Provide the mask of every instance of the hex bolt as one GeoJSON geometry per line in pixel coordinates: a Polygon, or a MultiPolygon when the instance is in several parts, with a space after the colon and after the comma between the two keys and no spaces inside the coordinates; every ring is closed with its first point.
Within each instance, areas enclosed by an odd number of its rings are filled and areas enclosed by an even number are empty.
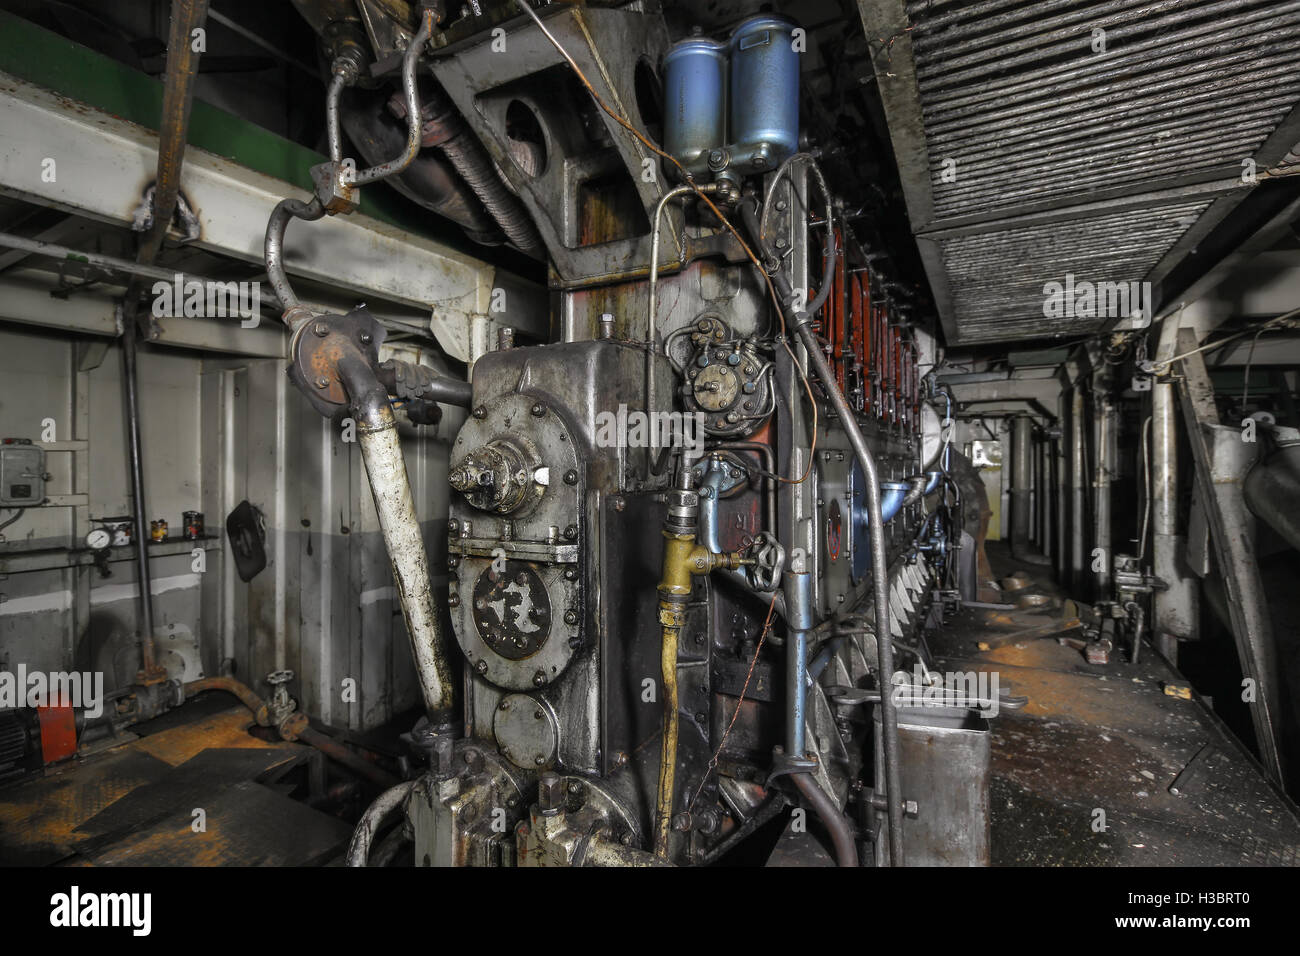
{"type": "Polygon", "coordinates": [[[563,780],[557,772],[550,770],[540,774],[538,782],[538,801],[539,809],[545,814],[551,815],[560,811],[563,805],[563,780]]]}
{"type": "Polygon", "coordinates": [[[330,384],[328,378],[324,376],[321,376],[316,379],[316,386],[321,389],[327,388],[330,384]]]}
{"type": "Polygon", "coordinates": [[[448,531],[451,535],[459,531],[459,522],[454,519],[448,521],[448,531]]]}
{"type": "Polygon", "coordinates": [[[569,541],[576,539],[578,530],[576,525],[568,525],[564,530],[564,538],[569,541]]]}
{"type": "Polygon", "coordinates": [[[539,669],[533,674],[532,683],[536,686],[540,687],[545,685],[547,681],[547,677],[544,671],[539,669]]]}
{"type": "Polygon", "coordinates": [[[484,406],[481,405],[474,408],[473,413],[473,417],[477,419],[483,419],[486,415],[486,410],[484,406]]]}
{"type": "Polygon", "coordinates": [[[578,613],[574,610],[570,609],[564,613],[564,620],[567,625],[576,625],[578,622],[578,613]]]}
{"type": "Polygon", "coordinates": [[[480,659],[476,665],[476,670],[481,674],[486,672],[488,668],[488,665],[485,659],[480,659]]]}
{"type": "Polygon", "coordinates": [[[313,328],[314,334],[319,337],[323,337],[327,336],[329,332],[329,328],[327,324],[323,322],[316,322],[313,328]]]}

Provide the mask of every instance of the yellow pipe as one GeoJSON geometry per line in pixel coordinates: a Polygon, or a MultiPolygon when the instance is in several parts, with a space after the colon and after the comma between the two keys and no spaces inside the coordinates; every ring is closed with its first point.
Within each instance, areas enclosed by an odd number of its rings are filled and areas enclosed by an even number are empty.
{"type": "Polygon", "coordinates": [[[668,855],[668,843],[671,827],[679,728],[677,666],[678,647],[681,629],[685,621],[684,605],[691,592],[693,575],[706,575],[716,568],[739,568],[749,561],[740,552],[724,554],[714,553],[696,543],[693,534],[665,531],[665,546],[659,594],[659,617],[662,628],[661,663],[664,697],[664,725],[658,783],[655,856],[665,860],[668,855]]]}

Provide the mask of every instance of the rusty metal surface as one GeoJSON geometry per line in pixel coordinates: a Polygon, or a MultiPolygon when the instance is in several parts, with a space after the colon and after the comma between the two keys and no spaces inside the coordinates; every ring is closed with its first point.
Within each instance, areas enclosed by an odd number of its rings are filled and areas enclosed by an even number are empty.
{"type": "Polygon", "coordinates": [[[288,752],[274,749],[210,748],[171,770],[157,781],[139,786],[81,824],[76,828],[77,850],[84,854],[104,846],[140,828],[151,825],[181,808],[206,807],[216,794],[239,782],[260,780],[277,770],[307,757],[306,751],[288,752]]]}
{"type": "Polygon", "coordinates": [[[61,765],[57,772],[27,779],[0,790],[0,866],[50,865],[71,855],[75,828],[136,788],[159,780],[168,772],[168,764],[151,755],[129,747],[88,760],[77,760],[61,765]]]}
{"type": "MultiPolygon", "coordinates": [[[[163,786],[176,769],[208,750],[258,752],[260,756],[233,759],[246,769],[242,773],[227,761],[225,778],[232,783],[299,757],[309,751],[300,745],[259,740],[248,732],[255,725],[247,710],[232,701],[230,708],[213,714],[192,703],[157,722],[165,727],[144,737],[129,736],[121,745],[66,762],[46,774],[26,778],[0,790],[0,865],[47,865],[75,857],[79,845],[105,828],[88,823],[142,789],[163,786]]],[[[194,804],[180,787],[171,806],[184,805],[186,821],[194,804]]],[[[173,786],[181,784],[213,758],[207,758],[173,780],[173,786]]],[[[218,780],[221,775],[204,774],[205,779],[218,780]]],[[[148,734],[149,724],[136,729],[148,734]]]]}
{"type": "Polygon", "coordinates": [[[247,781],[235,784],[206,802],[206,831],[194,833],[190,807],[179,809],[150,827],[133,832],[120,841],[88,856],[87,863],[100,866],[297,866],[325,864],[342,852],[351,834],[351,827],[259,784],[247,781]]]}

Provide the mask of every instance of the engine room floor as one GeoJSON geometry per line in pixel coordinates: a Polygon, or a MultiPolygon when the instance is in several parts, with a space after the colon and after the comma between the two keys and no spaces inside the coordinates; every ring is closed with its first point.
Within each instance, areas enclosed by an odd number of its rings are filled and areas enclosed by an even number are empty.
{"type": "Polygon", "coordinates": [[[96,751],[0,788],[0,865],[144,866],[311,865],[337,861],[350,838],[352,826],[290,797],[289,773],[319,758],[311,749],[297,744],[261,740],[248,732],[254,724],[247,710],[218,694],[186,705],[133,733],[96,751]]]}
{"type": "MultiPolygon", "coordinates": [[[[1030,699],[1022,711],[1003,710],[993,722],[991,802],[993,865],[1131,866],[1190,865],[1294,865],[1300,861],[1300,811],[1267,780],[1260,765],[1196,696],[1178,696],[1189,684],[1147,644],[1136,665],[1128,662],[1126,648],[1113,650],[1108,664],[1089,664],[1080,648],[1044,635],[1044,609],[1007,610],[967,609],[929,643],[939,671],[996,671],[1001,685],[1030,699]],[[1029,639],[1010,638],[1021,627],[1029,639]]],[[[988,558],[1000,578],[1014,572],[1041,580],[1043,570],[1017,565],[991,541],[988,558]]],[[[1024,589],[1058,597],[1059,592],[1040,581],[1024,589]]]]}

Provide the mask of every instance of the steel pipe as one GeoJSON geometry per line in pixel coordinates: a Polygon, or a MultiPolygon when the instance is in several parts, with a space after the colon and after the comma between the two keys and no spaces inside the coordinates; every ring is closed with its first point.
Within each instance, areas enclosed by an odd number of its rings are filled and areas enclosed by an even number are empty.
{"type": "Polygon", "coordinates": [[[421,533],[394,417],[386,390],[362,359],[352,356],[340,360],[339,372],[350,399],[362,456],[404,617],[426,710],[436,724],[452,709],[454,698],[452,673],[446,654],[440,619],[434,606],[427,554],[421,533]]]}
{"type": "Polygon", "coordinates": [[[412,780],[401,783],[383,792],[363,814],[355,830],[346,855],[346,865],[350,867],[364,867],[368,865],[370,847],[377,832],[387,818],[393,813],[402,807],[409,796],[416,781],[412,780]]]}

